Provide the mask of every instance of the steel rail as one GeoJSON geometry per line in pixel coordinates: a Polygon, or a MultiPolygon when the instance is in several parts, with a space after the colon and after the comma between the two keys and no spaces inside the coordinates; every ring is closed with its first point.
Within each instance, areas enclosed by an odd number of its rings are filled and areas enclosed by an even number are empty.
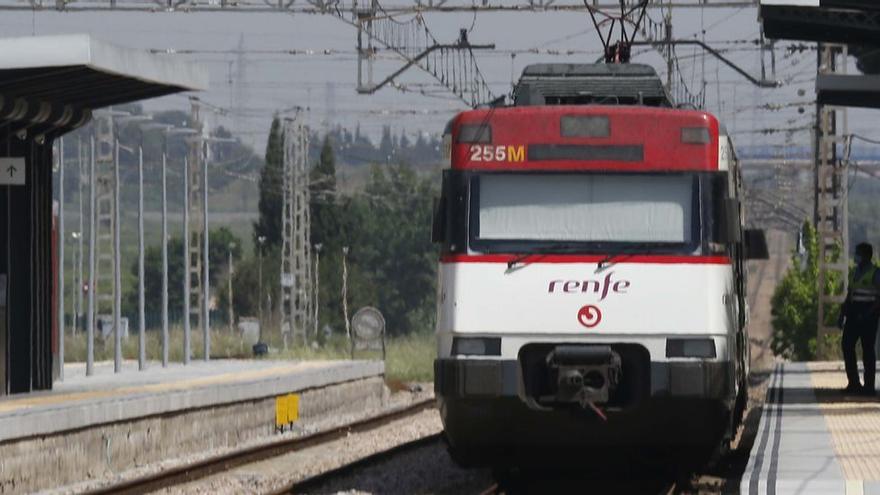
{"type": "Polygon", "coordinates": [[[280,456],[296,450],[300,450],[343,438],[353,432],[360,432],[372,430],[395,420],[410,416],[434,407],[436,403],[434,397],[418,401],[408,406],[324,431],[301,437],[284,439],[261,445],[246,448],[190,463],[118,483],[93,489],[84,493],[91,495],[120,494],[143,494],[201,479],[216,473],[227,471],[236,467],[280,456]]]}

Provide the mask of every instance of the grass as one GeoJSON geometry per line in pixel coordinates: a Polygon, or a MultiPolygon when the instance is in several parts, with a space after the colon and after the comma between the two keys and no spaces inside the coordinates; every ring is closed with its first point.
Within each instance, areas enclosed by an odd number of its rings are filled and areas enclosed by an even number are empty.
{"type": "MultiPolygon", "coordinates": [[[[422,332],[405,336],[389,338],[386,342],[386,380],[391,384],[418,382],[429,382],[433,380],[433,362],[436,350],[434,334],[422,332]]],[[[293,347],[284,352],[280,337],[275,333],[267,338],[271,348],[269,359],[290,360],[350,360],[350,347],[347,339],[341,336],[335,336],[319,346],[293,347]]],[[[211,357],[219,359],[225,358],[254,359],[250,348],[237,333],[232,333],[225,327],[211,329],[211,357]]],[[[69,334],[65,338],[65,362],[81,362],[86,360],[86,337],[83,331],[74,336],[69,334]]],[[[183,332],[181,326],[174,326],[169,331],[169,359],[173,362],[181,362],[183,358],[183,332]]],[[[147,360],[161,360],[161,331],[149,329],[145,334],[147,360]]],[[[112,337],[106,341],[96,336],[94,352],[96,361],[112,360],[114,355],[114,345],[112,337]]],[[[138,359],[138,341],[136,329],[130,329],[129,338],[123,340],[123,358],[128,359],[138,359]]],[[[193,328],[191,346],[194,360],[202,357],[203,344],[202,333],[193,328]]],[[[381,353],[374,351],[356,351],[355,359],[379,359],[381,353]]]]}
{"type": "MultiPolygon", "coordinates": [[[[252,354],[250,346],[246,345],[237,333],[233,334],[226,328],[212,328],[211,339],[211,357],[220,359],[225,358],[249,358],[252,354]]],[[[86,360],[87,342],[85,333],[80,331],[74,336],[69,334],[65,335],[65,362],[82,362],[86,360]]],[[[176,326],[169,329],[169,360],[173,362],[181,362],[183,358],[183,332],[182,327],[176,326]]],[[[157,329],[147,331],[145,336],[146,346],[146,356],[148,360],[161,360],[161,332],[157,329]]],[[[94,357],[96,361],[112,360],[114,356],[114,343],[112,335],[105,340],[96,335],[94,345],[94,357]]],[[[138,340],[136,328],[129,327],[129,338],[123,340],[123,348],[122,353],[124,359],[137,359],[138,353],[138,340]]],[[[203,334],[194,328],[191,334],[192,359],[203,358],[203,334]]]]}
{"type": "MultiPolygon", "coordinates": [[[[428,382],[433,380],[433,363],[436,352],[435,338],[432,333],[421,332],[404,336],[389,338],[386,342],[386,377],[389,382],[428,382]]],[[[342,337],[336,337],[329,340],[319,347],[298,347],[281,353],[282,358],[309,360],[322,359],[350,359],[350,349],[348,340],[342,337]]],[[[376,351],[358,351],[354,354],[356,359],[379,359],[380,353],[376,351]]]]}

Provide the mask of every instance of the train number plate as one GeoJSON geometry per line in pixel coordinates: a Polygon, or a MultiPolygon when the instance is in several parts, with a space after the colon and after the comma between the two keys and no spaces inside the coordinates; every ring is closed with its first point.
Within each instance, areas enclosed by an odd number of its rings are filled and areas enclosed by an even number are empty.
{"type": "Polygon", "coordinates": [[[519,163],[525,161],[525,145],[472,145],[469,149],[470,161],[475,162],[506,162],[519,163]]]}

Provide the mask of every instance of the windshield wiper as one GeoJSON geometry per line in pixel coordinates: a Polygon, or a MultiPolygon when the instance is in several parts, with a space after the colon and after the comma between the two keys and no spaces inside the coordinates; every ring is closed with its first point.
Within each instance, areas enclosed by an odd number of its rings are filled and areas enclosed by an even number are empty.
{"type": "Polygon", "coordinates": [[[616,258],[626,254],[630,254],[637,251],[637,247],[629,246],[624,246],[626,247],[621,247],[611,252],[605,256],[602,260],[598,262],[598,268],[602,268],[616,258]]]}
{"type": "Polygon", "coordinates": [[[536,252],[521,253],[507,263],[507,268],[511,270],[514,266],[531,257],[540,255],[558,253],[570,253],[576,251],[578,247],[568,244],[558,243],[539,247],[540,251],[536,252]]]}

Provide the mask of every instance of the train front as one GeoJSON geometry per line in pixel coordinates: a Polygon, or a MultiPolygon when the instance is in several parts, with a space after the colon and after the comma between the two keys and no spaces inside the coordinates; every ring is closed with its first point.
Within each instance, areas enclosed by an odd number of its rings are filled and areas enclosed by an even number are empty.
{"type": "Polygon", "coordinates": [[[481,109],[459,114],[446,129],[452,167],[444,171],[442,194],[435,213],[434,237],[442,246],[439,276],[435,386],[451,454],[463,465],[580,464],[589,456],[600,457],[658,448],[696,452],[716,447],[736,424],[732,416],[747,367],[739,211],[732,152],[714,117],[704,112],[640,107],[574,106],[481,109]]]}

